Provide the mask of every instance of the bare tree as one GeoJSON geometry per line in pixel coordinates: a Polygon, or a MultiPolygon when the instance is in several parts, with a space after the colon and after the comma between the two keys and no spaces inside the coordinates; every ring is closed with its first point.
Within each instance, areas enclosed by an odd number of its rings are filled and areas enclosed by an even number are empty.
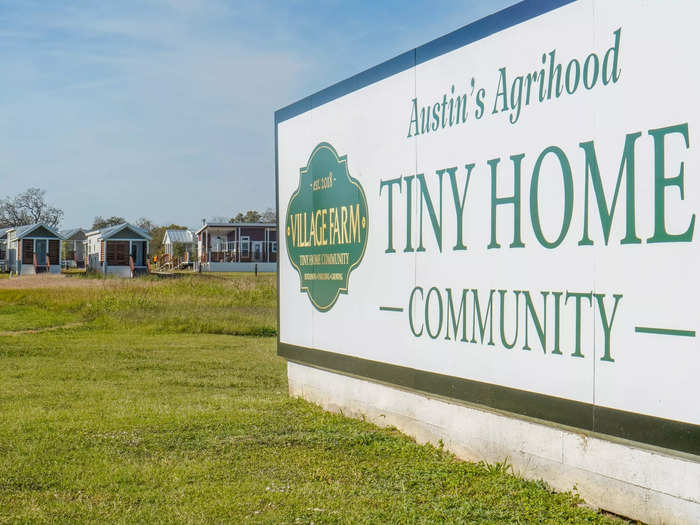
{"type": "Polygon", "coordinates": [[[138,227],[150,233],[151,232],[158,227],[158,226],[149,219],[144,217],[140,217],[134,224],[138,227]]]}
{"type": "Polygon", "coordinates": [[[261,218],[261,222],[266,223],[276,223],[277,221],[277,214],[275,210],[271,208],[268,208],[262,213],[261,218]]]}
{"type": "Polygon", "coordinates": [[[45,200],[45,195],[46,191],[39,188],[30,188],[23,193],[17,195],[13,198],[7,197],[0,200],[0,226],[6,227],[11,226],[17,226],[38,223],[44,223],[54,228],[58,226],[64,214],[63,210],[49,205],[45,200]]]}

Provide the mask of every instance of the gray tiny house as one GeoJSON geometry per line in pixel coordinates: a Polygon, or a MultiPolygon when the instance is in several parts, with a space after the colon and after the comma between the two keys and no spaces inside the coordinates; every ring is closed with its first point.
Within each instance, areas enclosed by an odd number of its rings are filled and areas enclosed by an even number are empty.
{"type": "Polygon", "coordinates": [[[60,273],[61,251],[62,236],[50,226],[42,223],[10,228],[6,231],[6,258],[9,270],[20,275],[32,275],[40,273],[60,273]]]}
{"type": "Polygon", "coordinates": [[[85,231],[81,228],[69,230],[63,230],[60,232],[64,240],[64,264],[77,268],[85,268],[85,246],[87,238],[85,231]]]}
{"type": "Polygon", "coordinates": [[[126,277],[133,277],[148,273],[149,269],[148,259],[149,255],[149,243],[152,237],[144,230],[128,223],[123,223],[119,225],[96,230],[86,233],[87,269],[101,273],[126,277]]]}

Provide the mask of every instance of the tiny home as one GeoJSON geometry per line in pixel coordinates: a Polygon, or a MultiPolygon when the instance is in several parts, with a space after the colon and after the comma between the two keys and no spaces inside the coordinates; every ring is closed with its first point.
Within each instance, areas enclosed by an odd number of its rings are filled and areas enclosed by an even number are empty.
{"type": "Polygon", "coordinates": [[[275,272],[277,264],[277,229],[275,224],[265,223],[204,223],[197,233],[198,258],[201,269],[205,271],[250,271],[275,272]]]}
{"type": "Polygon", "coordinates": [[[186,261],[194,260],[196,253],[197,246],[195,234],[188,230],[166,230],[163,241],[163,245],[164,253],[171,259],[179,257],[183,257],[186,261]]]}
{"type": "Polygon", "coordinates": [[[41,273],[61,273],[60,262],[61,235],[51,227],[42,223],[28,225],[11,228],[6,233],[7,258],[9,270],[21,275],[31,275],[41,273]]]}
{"type": "Polygon", "coordinates": [[[7,258],[7,233],[10,228],[0,228],[0,272],[5,272],[9,270],[9,262],[7,258]]]}
{"type": "Polygon", "coordinates": [[[128,223],[123,223],[118,225],[92,231],[86,234],[86,248],[88,269],[106,274],[117,275],[123,277],[133,277],[148,273],[149,269],[148,264],[149,243],[151,236],[144,230],[128,223]]]}
{"type": "Polygon", "coordinates": [[[63,249],[63,260],[65,265],[77,268],[85,268],[85,244],[87,237],[85,231],[81,228],[69,230],[63,230],[60,232],[64,240],[63,249]]]}

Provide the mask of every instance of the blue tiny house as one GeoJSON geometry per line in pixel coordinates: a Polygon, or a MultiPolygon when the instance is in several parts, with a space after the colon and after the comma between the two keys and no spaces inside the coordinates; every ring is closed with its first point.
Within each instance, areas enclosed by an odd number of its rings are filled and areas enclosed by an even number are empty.
{"type": "Polygon", "coordinates": [[[42,273],[50,273],[59,274],[61,270],[61,246],[62,236],[50,226],[42,223],[28,225],[10,228],[6,231],[6,259],[9,270],[19,275],[32,275],[42,273]]]}

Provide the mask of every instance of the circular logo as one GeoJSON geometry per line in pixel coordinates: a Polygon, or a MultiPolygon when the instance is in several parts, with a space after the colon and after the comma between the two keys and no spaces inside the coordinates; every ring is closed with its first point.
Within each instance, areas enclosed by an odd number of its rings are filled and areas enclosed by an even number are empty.
{"type": "Polygon", "coordinates": [[[333,146],[324,142],[315,147],[306,166],[300,169],[299,186],[292,196],[287,209],[285,231],[287,251],[291,263],[299,273],[301,284],[301,291],[307,293],[313,305],[320,311],[328,311],[336,302],[340,293],[348,293],[348,282],[351,271],[359,265],[365,252],[369,225],[367,202],[363,188],[357,180],[350,176],[347,166],[347,156],[339,156],[333,146]]]}

